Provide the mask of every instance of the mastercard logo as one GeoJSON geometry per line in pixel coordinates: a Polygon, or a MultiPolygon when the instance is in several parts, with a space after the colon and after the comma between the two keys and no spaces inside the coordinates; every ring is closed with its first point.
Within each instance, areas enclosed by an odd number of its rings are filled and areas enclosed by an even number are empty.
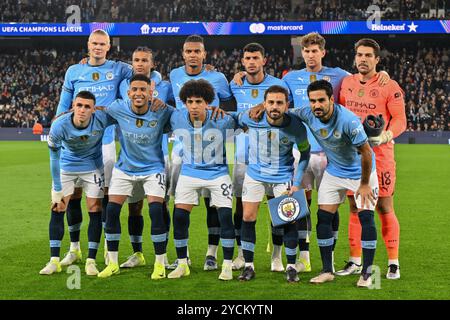
{"type": "Polygon", "coordinates": [[[264,24],[262,23],[252,23],[249,28],[250,32],[254,34],[259,34],[264,33],[266,28],[264,24]]]}

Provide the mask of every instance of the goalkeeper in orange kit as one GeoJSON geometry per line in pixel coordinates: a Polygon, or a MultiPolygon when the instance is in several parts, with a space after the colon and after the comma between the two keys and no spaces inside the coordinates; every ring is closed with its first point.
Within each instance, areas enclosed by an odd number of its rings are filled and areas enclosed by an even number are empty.
{"type": "MultiPolygon", "coordinates": [[[[401,134],[406,129],[406,119],[404,97],[403,91],[396,81],[392,80],[385,86],[381,87],[377,82],[377,74],[376,67],[380,60],[380,47],[377,42],[371,39],[361,39],[355,45],[355,64],[359,73],[344,78],[340,93],[340,103],[360,117],[362,122],[369,115],[382,115],[385,123],[384,129],[380,135],[368,138],[376,157],[376,165],[379,184],[379,197],[376,209],[380,217],[383,237],[388,253],[388,266],[387,279],[400,279],[400,272],[398,256],[400,227],[394,210],[393,199],[396,178],[394,154],[394,144],[393,139],[401,134]]],[[[342,270],[335,273],[344,276],[344,275],[357,274],[361,272],[361,249],[364,245],[361,241],[361,227],[353,197],[349,197],[351,214],[349,224],[350,259],[342,270]]]]}

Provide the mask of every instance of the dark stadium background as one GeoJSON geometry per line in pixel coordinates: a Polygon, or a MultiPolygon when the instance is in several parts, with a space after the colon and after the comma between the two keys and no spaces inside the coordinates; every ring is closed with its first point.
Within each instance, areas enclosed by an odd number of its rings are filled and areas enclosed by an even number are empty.
{"type": "MultiPolygon", "coordinates": [[[[65,71],[70,64],[76,63],[86,55],[86,37],[34,37],[32,38],[5,38],[0,41],[1,54],[0,58],[1,92],[0,105],[9,105],[15,101],[14,107],[8,109],[4,107],[0,110],[0,127],[32,127],[36,117],[47,128],[55,111],[65,71]],[[46,90],[50,86],[55,90],[46,90]]],[[[369,35],[378,41],[383,49],[379,70],[386,70],[402,87],[406,94],[406,110],[408,118],[408,131],[450,131],[450,65],[449,61],[450,49],[447,35],[394,35],[388,36],[369,35]]],[[[280,78],[286,71],[305,67],[301,60],[293,61],[293,55],[290,36],[210,36],[205,38],[205,46],[208,53],[206,62],[213,65],[231,80],[234,73],[242,69],[240,65],[240,51],[245,44],[256,41],[260,43],[266,48],[268,60],[266,71],[280,78]]],[[[138,46],[146,45],[153,50],[157,70],[166,78],[171,69],[182,65],[181,50],[184,37],[161,37],[120,37],[120,50],[113,46],[107,58],[129,61],[133,50],[138,46]]],[[[355,71],[353,67],[353,44],[364,35],[327,35],[327,52],[323,65],[340,67],[351,72],[355,71]]]]}

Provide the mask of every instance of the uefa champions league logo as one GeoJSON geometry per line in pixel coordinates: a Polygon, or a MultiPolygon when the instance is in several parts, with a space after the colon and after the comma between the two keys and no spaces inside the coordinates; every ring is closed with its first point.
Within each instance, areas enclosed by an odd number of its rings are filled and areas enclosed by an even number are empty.
{"type": "Polygon", "coordinates": [[[278,206],[277,212],[280,219],[286,222],[290,222],[296,220],[296,219],[300,213],[300,206],[298,202],[295,198],[291,197],[287,197],[280,202],[278,206]]]}

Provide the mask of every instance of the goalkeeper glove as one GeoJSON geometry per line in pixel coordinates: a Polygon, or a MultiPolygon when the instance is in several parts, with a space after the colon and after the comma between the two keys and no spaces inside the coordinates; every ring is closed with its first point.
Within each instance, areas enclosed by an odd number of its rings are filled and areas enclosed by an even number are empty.
{"type": "Polygon", "coordinates": [[[390,142],[393,138],[393,133],[389,130],[385,131],[383,131],[379,136],[371,137],[369,137],[369,143],[373,146],[377,146],[390,142]]]}
{"type": "Polygon", "coordinates": [[[61,191],[56,191],[52,189],[51,194],[52,199],[52,203],[60,203],[62,200],[64,196],[64,195],[61,189],[61,191]]]}

